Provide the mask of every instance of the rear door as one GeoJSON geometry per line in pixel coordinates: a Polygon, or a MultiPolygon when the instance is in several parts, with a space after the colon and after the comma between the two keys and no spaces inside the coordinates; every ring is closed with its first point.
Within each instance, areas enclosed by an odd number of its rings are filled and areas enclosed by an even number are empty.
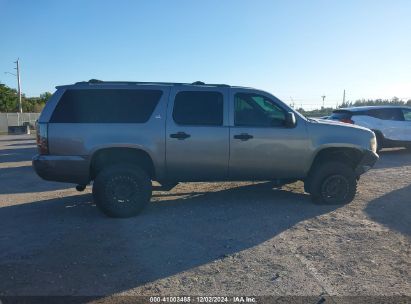
{"type": "Polygon", "coordinates": [[[222,180],[228,177],[229,140],[228,113],[228,89],[224,87],[181,86],[175,87],[171,90],[167,113],[166,134],[166,153],[167,175],[168,179],[178,181],[193,181],[222,180]]]}
{"type": "Polygon", "coordinates": [[[407,141],[411,140],[411,120],[409,120],[409,112],[404,109],[394,107],[392,108],[383,108],[370,110],[369,113],[370,116],[375,117],[379,119],[378,128],[383,133],[384,137],[390,140],[401,141],[407,141]]]}
{"type": "Polygon", "coordinates": [[[399,130],[400,134],[404,141],[411,141],[411,109],[407,108],[403,108],[402,111],[404,119],[404,124],[403,122],[404,127],[399,130]]]}

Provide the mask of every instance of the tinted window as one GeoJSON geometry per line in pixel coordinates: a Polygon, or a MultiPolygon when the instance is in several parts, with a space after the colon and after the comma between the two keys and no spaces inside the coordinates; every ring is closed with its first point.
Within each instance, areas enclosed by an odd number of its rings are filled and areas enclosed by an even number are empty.
{"type": "Polygon", "coordinates": [[[403,115],[405,120],[407,121],[411,121],[411,109],[402,109],[403,115]]]}
{"type": "Polygon", "coordinates": [[[237,93],[235,96],[235,113],[234,118],[236,126],[246,126],[269,127],[284,126],[285,120],[285,111],[283,110],[266,97],[260,95],[249,93],[237,93]]]}
{"type": "Polygon", "coordinates": [[[376,118],[384,120],[395,120],[400,121],[404,120],[404,117],[400,109],[396,108],[391,108],[393,109],[387,108],[383,108],[385,109],[376,109],[370,110],[368,111],[368,115],[369,115],[376,118]]]}
{"type": "Polygon", "coordinates": [[[182,91],[177,94],[174,101],[173,118],[177,124],[186,125],[223,125],[223,95],[218,92],[194,91],[182,91]]]}
{"type": "Polygon", "coordinates": [[[352,113],[348,111],[334,111],[330,117],[330,119],[338,120],[347,119],[351,119],[352,113]]]}
{"type": "Polygon", "coordinates": [[[51,122],[58,123],[144,123],[149,119],[161,97],[163,91],[157,90],[140,90],[118,89],[94,89],[76,90],[72,89],[65,92],[59,102],[51,118],[51,122]]]}

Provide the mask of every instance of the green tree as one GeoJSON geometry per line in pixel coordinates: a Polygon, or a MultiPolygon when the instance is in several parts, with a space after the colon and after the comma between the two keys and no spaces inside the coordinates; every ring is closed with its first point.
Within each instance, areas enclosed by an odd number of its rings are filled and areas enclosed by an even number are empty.
{"type": "MultiPolygon", "coordinates": [[[[18,94],[16,90],[8,87],[5,85],[0,83],[0,112],[18,112],[18,94]]],[[[23,93],[22,98],[22,104],[23,112],[41,112],[49,98],[53,95],[49,92],[44,92],[38,97],[26,97],[23,93]]]]}
{"type": "Polygon", "coordinates": [[[0,112],[16,112],[18,108],[18,100],[17,91],[8,87],[5,85],[0,83],[0,112]]]}
{"type": "Polygon", "coordinates": [[[48,92],[46,92],[39,95],[41,96],[38,97],[29,97],[31,98],[24,97],[23,100],[23,111],[26,112],[41,112],[49,98],[50,98],[52,94],[48,92]]]}
{"type": "Polygon", "coordinates": [[[49,92],[45,92],[45,93],[40,94],[40,98],[44,104],[45,104],[52,95],[53,94],[49,92]]]}
{"type": "MultiPolygon", "coordinates": [[[[339,105],[338,109],[339,108],[355,107],[362,106],[371,106],[390,105],[392,106],[397,105],[404,105],[411,106],[411,100],[405,101],[400,99],[396,97],[391,98],[393,99],[367,99],[357,100],[354,102],[347,101],[339,105]]],[[[307,111],[303,109],[298,109],[299,112],[306,116],[312,117],[316,117],[327,116],[331,114],[334,109],[332,108],[323,108],[307,111]]]]}

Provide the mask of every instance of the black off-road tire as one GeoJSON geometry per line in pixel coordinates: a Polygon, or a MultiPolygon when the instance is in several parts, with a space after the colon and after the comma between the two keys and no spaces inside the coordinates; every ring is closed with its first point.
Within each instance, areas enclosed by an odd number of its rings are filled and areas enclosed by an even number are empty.
{"type": "Polygon", "coordinates": [[[354,199],[357,188],[357,178],[354,171],[350,166],[338,161],[329,161],[322,164],[317,165],[310,174],[307,185],[308,185],[307,190],[311,195],[313,202],[320,204],[337,205],[341,204],[341,205],[350,203],[354,199]]]}
{"type": "Polygon", "coordinates": [[[120,164],[108,167],[102,170],[97,176],[93,185],[93,199],[99,209],[105,214],[110,217],[121,218],[125,218],[134,216],[141,212],[145,206],[149,203],[152,192],[151,180],[145,171],[136,166],[125,164],[120,164]]]}

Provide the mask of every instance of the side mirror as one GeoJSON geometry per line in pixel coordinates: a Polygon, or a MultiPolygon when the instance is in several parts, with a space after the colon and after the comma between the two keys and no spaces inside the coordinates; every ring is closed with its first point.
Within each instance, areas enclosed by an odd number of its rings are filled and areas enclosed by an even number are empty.
{"type": "Polygon", "coordinates": [[[288,112],[286,113],[285,126],[288,128],[294,128],[296,125],[296,121],[295,114],[292,112],[288,112]]]}

